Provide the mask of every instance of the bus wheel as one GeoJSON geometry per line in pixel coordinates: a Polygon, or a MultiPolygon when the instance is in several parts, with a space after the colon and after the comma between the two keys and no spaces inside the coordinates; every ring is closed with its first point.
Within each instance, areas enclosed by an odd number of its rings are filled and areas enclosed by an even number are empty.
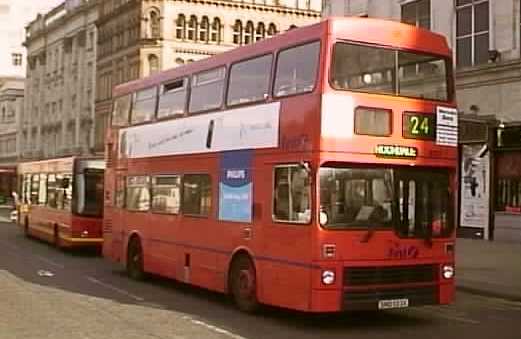
{"type": "Polygon", "coordinates": [[[254,312],[258,309],[259,305],[257,298],[257,293],[256,272],[252,261],[248,256],[242,255],[233,261],[231,271],[230,283],[231,293],[235,303],[240,310],[246,312],[254,312]]]}
{"type": "Polygon", "coordinates": [[[54,227],[54,233],[53,231],[54,237],[54,246],[58,248],[60,248],[60,238],[59,231],[57,226],[54,227]]]}
{"type": "Polygon", "coordinates": [[[143,253],[141,243],[138,237],[133,237],[130,241],[128,246],[126,267],[127,273],[132,279],[136,280],[140,280],[144,279],[145,275],[143,267],[143,253]]]}
{"type": "Polygon", "coordinates": [[[30,238],[29,227],[29,222],[27,218],[25,218],[24,223],[24,233],[25,237],[30,238]]]}

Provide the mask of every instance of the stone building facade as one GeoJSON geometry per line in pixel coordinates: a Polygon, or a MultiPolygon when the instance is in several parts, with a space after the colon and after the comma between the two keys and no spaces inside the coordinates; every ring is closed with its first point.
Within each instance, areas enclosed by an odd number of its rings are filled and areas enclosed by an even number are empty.
{"type": "Polygon", "coordinates": [[[21,120],[21,151],[22,159],[37,159],[91,153],[94,140],[94,112],[97,36],[95,23],[98,15],[96,0],[68,0],[44,15],[40,15],[26,26],[26,38],[24,44],[27,50],[27,66],[25,90],[25,108],[21,120]]]}
{"type": "Polygon", "coordinates": [[[24,94],[24,78],[5,77],[0,79],[0,204],[4,203],[10,199],[11,193],[16,187],[16,165],[18,160],[19,150],[19,138],[18,131],[23,110],[24,94]]]}
{"type": "Polygon", "coordinates": [[[459,235],[521,242],[521,33],[521,0],[324,0],[324,15],[347,15],[376,17],[397,20],[429,29],[444,35],[454,51],[457,99],[460,113],[460,139],[462,176],[460,180],[460,204],[459,235]],[[467,197],[465,193],[469,182],[483,190],[481,196],[467,197]]]}
{"type": "Polygon", "coordinates": [[[96,151],[103,151],[104,136],[111,106],[111,89],[117,84],[148,75],[157,71],[174,67],[211,56],[244,44],[249,44],[295,27],[314,23],[320,20],[321,0],[107,0],[100,3],[97,27],[99,32],[97,66],[96,123],[96,151]]]}

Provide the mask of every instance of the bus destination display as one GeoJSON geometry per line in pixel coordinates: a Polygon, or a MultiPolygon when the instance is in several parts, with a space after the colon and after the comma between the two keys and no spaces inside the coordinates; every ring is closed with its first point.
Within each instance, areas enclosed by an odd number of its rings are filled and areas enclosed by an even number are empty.
{"type": "Polygon", "coordinates": [[[435,140],[436,136],[436,120],[434,114],[429,114],[417,113],[405,112],[403,115],[403,137],[411,139],[420,139],[435,140]]]}

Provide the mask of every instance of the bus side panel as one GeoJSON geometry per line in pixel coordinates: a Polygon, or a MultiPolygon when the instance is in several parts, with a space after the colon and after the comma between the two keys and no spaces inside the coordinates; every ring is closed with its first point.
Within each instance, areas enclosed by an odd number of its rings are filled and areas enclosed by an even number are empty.
{"type": "Polygon", "coordinates": [[[45,207],[37,205],[31,205],[28,215],[29,233],[30,235],[49,242],[54,242],[54,232],[51,226],[51,222],[45,207]]]}

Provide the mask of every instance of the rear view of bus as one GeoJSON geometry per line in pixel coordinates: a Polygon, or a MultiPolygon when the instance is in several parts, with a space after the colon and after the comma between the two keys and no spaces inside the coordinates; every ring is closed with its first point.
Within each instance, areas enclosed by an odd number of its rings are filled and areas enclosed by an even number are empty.
{"type": "Polygon", "coordinates": [[[444,38],[429,31],[399,23],[366,19],[331,19],[328,26],[327,50],[321,112],[320,162],[317,176],[318,188],[317,208],[319,212],[315,255],[319,269],[314,272],[312,299],[313,308],[318,311],[398,308],[431,304],[449,304],[454,298],[454,235],[457,169],[457,111],[455,107],[451,52],[444,38]]]}

